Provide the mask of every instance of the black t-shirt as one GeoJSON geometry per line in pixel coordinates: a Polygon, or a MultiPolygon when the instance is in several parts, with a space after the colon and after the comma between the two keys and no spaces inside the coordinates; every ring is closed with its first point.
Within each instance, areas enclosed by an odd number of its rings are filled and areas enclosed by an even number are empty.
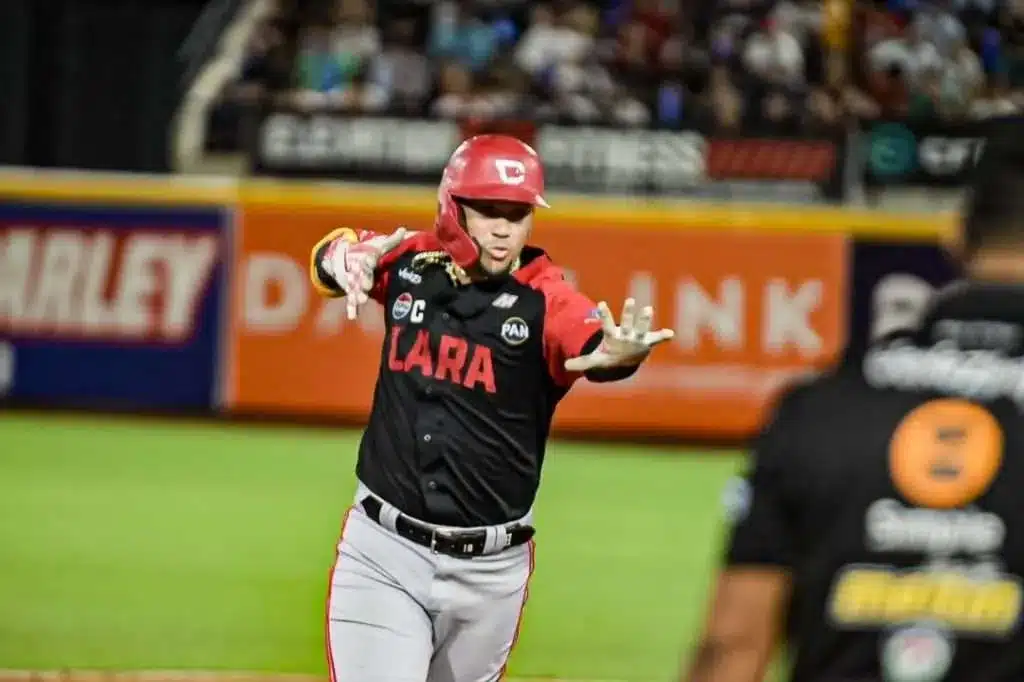
{"type": "Polygon", "coordinates": [[[734,482],[728,507],[732,527],[726,555],[727,566],[766,565],[788,568],[794,585],[786,624],[792,664],[789,679],[795,682],[1005,682],[1024,680],[1024,639],[1020,627],[1024,554],[1024,288],[973,284],[954,287],[937,296],[921,328],[893,336],[861,355],[847,357],[835,371],[795,387],[785,394],[755,447],[748,472],[734,482]]]}

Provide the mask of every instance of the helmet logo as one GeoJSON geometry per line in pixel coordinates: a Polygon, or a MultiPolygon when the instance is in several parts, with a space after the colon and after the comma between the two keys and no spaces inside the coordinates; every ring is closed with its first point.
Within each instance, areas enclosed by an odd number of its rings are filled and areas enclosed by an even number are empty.
{"type": "Polygon", "coordinates": [[[502,159],[496,159],[495,165],[499,178],[503,184],[512,185],[522,185],[526,180],[526,168],[524,163],[518,160],[502,159]]]}

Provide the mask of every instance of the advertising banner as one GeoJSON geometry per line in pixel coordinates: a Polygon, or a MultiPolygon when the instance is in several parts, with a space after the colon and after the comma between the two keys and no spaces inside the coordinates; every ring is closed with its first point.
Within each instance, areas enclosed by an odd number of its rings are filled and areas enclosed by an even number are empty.
{"type": "Polygon", "coordinates": [[[871,241],[858,241],[853,244],[853,266],[848,327],[851,331],[847,347],[851,354],[861,354],[871,339],[917,322],[935,291],[949,284],[960,276],[960,270],[955,261],[939,243],[913,244],[871,241]]]}
{"type": "Polygon", "coordinates": [[[964,186],[983,149],[985,141],[981,122],[975,121],[955,123],[931,122],[885,122],[865,122],[864,179],[866,186],[880,188],[898,187],[959,188],[964,186]]]}
{"type": "MultiPolygon", "coordinates": [[[[654,304],[663,318],[656,323],[673,326],[678,337],[658,349],[636,377],[616,384],[579,383],[559,407],[555,431],[596,434],[609,432],[735,438],[750,436],[760,424],[765,407],[782,381],[837,358],[845,338],[849,246],[845,235],[757,231],[694,218],[685,225],[585,221],[552,211],[538,227],[538,240],[590,296],[617,308],[628,295],[654,304]]],[[[432,206],[315,208],[254,203],[244,206],[238,220],[224,396],[228,409],[262,413],[328,415],[364,420],[368,412],[381,356],[383,313],[375,304],[365,307],[357,321],[346,320],[344,302],[318,298],[307,280],[311,245],[340,223],[387,232],[402,224],[421,229],[432,224],[432,206]]]]}
{"type": "Polygon", "coordinates": [[[220,208],[153,207],[137,208],[110,205],[32,204],[4,200],[0,202],[0,394],[17,401],[101,407],[208,409],[213,405],[224,275],[225,210],[220,208]]]}
{"type": "Polygon", "coordinates": [[[287,176],[350,179],[363,181],[436,184],[453,149],[467,136],[484,132],[514,134],[535,147],[543,159],[549,188],[586,193],[748,199],[795,202],[839,202],[844,196],[843,164],[847,143],[844,135],[814,139],[757,134],[757,130],[731,135],[691,130],[672,130],[553,125],[520,121],[458,122],[437,120],[315,114],[283,110],[268,113],[257,126],[252,156],[256,173],[287,176]]]}
{"type": "Polygon", "coordinates": [[[697,130],[657,130],[546,126],[539,127],[536,137],[537,149],[544,161],[547,178],[552,186],[570,191],[628,195],[632,194],[797,203],[837,202],[842,200],[845,188],[842,175],[845,141],[842,135],[829,139],[788,138],[775,135],[763,136],[752,130],[739,135],[708,133],[697,130]]]}

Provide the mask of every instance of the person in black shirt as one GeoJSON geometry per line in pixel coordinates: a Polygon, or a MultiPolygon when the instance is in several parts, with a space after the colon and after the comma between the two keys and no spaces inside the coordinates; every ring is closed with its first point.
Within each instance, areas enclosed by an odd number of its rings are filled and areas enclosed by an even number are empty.
{"type": "Polygon", "coordinates": [[[997,124],[976,171],[975,184],[957,247],[968,277],[938,292],[907,328],[894,330],[857,354],[849,352],[833,371],[790,388],[779,401],[773,418],[755,445],[747,473],[729,488],[727,508],[731,529],[709,616],[694,656],[680,678],[689,682],[760,682],[779,643],[788,648],[787,680],[804,682],[1014,682],[1024,679],[1024,636],[1020,625],[1024,564],[1024,251],[1024,123],[997,124]]]}
{"type": "Polygon", "coordinates": [[[627,301],[617,326],[604,303],[596,305],[570,285],[541,249],[526,245],[535,206],[545,206],[541,163],[533,149],[513,137],[481,134],[456,148],[442,178],[435,231],[417,234],[401,228],[389,236],[343,229],[330,234],[312,249],[311,279],[324,296],[346,296],[350,319],[372,298],[386,308],[386,332],[372,410],[359,450],[357,499],[345,519],[329,593],[327,647],[334,682],[485,682],[500,679],[516,636],[533,564],[532,512],[554,409],[578,377],[609,382],[630,376],[655,345],[673,337],[671,330],[651,331],[653,310],[627,301]]]}

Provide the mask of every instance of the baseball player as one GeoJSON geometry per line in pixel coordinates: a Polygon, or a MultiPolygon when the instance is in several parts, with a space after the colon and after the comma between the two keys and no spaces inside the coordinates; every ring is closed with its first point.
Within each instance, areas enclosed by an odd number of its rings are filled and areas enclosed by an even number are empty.
{"type": "Polygon", "coordinates": [[[835,370],[788,390],[756,445],[748,472],[729,489],[727,508],[731,531],[708,620],[695,655],[680,679],[690,682],[760,682],[778,644],[788,645],[787,679],[796,682],[1016,682],[1024,679],[1024,633],[1021,629],[1024,559],[1024,269],[1024,123],[1016,123],[989,142],[980,165],[959,251],[969,277],[934,295],[920,315],[916,309],[898,327],[888,324],[868,350],[848,354],[835,370]]]}
{"type": "Polygon", "coordinates": [[[358,492],[344,522],[328,600],[327,647],[332,681],[343,682],[486,682],[500,679],[516,638],[533,566],[533,508],[554,408],[579,377],[605,382],[629,377],[655,346],[673,337],[671,330],[652,331],[652,308],[637,309],[627,300],[617,325],[604,302],[596,305],[570,285],[541,249],[527,245],[536,207],[546,207],[541,161],[533,149],[511,136],[481,135],[463,142],[452,155],[441,180],[434,231],[410,232],[400,228],[388,236],[342,228],[328,235],[312,249],[311,279],[322,295],[346,297],[350,319],[371,299],[386,308],[386,333],[371,414],[358,452],[358,492]]]}

